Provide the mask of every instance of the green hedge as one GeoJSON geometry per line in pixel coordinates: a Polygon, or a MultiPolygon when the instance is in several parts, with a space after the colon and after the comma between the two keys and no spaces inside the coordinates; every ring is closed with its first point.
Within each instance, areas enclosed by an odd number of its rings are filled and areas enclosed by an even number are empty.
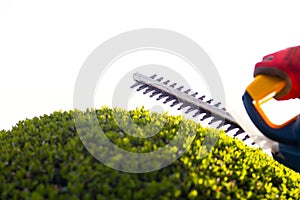
{"type": "MultiPolygon", "coordinates": [[[[220,131],[201,127],[200,125],[179,116],[170,116],[166,114],[151,114],[143,109],[128,111],[104,107],[95,111],[102,128],[110,139],[121,148],[135,152],[148,152],[162,147],[175,137],[179,126],[185,127],[185,130],[193,130],[195,139],[187,152],[169,166],[157,171],[137,174],[121,172],[105,166],[95,159],[85,148],[76,132],[74,121],[74,114],[79,115],[81,120],[87,120],[91,111],[83,113],[78,111],[62,112],[56,112],[52,114],[21,121],[9,131],[0,131],[0,199],[300,199],[300,175],[277,162],[260,150],[248,147],[238,140],[230,138],[220,131]],[[164,127],[155,135],[149,138],[139,138],[124,134],[120,134],[120,129],[113,118],[121,115],[124,123],[128,122],[128,116],[138,125],[147,127],[144,132],[152,128],[147,126],[151,122],[158,124],[164,123],[164,127]],[[204,137],[220,134],[219,139],[211,152],[203,159],[199,157],[204,137]]],[[[86,126],[86,132],[92,132],[94,127],[86,126]]]]}

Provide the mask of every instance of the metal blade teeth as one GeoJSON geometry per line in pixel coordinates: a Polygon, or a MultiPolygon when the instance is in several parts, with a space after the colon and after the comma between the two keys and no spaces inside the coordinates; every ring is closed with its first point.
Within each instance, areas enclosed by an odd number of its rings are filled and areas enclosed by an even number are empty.
{"type": "Polygon", "coordinates": [[[161,82],[163,79],[163,77],[160,77],[160,78],[155,81],[161,82]]]}
{"type": "MultiPolygon", "coordinates": [[[[168,94],[168,90],[164,90],[164,91],[153,86],[148,85],[138,81],[130,88],[138,88],[135,90],[140,91],[147,88],[143,93],[144,94],[152,93],[148,96],[153,97],[159,95],[155,100],[160,100],[166,98],[163,102],[165,104],[172,102],[170,108],[180,104],[177,110],[181,110],[187,108],[185,112],[187,114],[192,112],[196,112],[191,117],[196,117],[200,115],[204,115],[198,120],[203,121],[211,118],[208,124],[210,125],[219,121],[216,128],[220,128],[224,127],[224,131],[228,133],[228,132],[235,131],[235,132],[232,136],[237,138],[242,136],[241,141],[251,141],[250,145],[255,145],[255,143],[243,129],[236,123],[230,120],[228,122],[227,118],[223,121],[224,119],[214,115],[206,110],[192,104],[183,102],[177,98],[179,97],[168,94]]],[[[183,94],[188,95],[200,101],[205,103],[210,104],[219,109],[225,111],[227,110],[224,108],[218,108],[221,106],[221,102],[219,102],[212,104],[213,99],[205,100],[206,96],[204,95],[197,98],[198,92],[194,92],[190,89],[185,89],[184,91],[184,86],[176,87],[178,83],[173,83],[171,84],[169,80],[163,82],[163,76],[156,79],[157,75],[155,74],[149,77],[163,85],[169,88],[179,91],[183,94]]]]}
{"type": "Polygon", "coordinates": [[[147,85],[143,85],[141,86],[136,90],[139,91],[140,91],[148,87],[147,85]]]}
{"type": "Polygon", "coordinates": [[[168,97],[163,103],[165,104],[173,100],[174,100],[176,99],[172,97],[168,97]]]}
{"type": "Polygon", "coordinates": [[[183,88],[183,86],[179,86],[181,87],[177,88],[178,91],[181,91],[183,88]]]}
{"type": "Polygon", "coordinates": [[[168,87],[174,88],[176,88],[174,87],[178,84],[177,83],[174,83],[168,87]]]}
{"type": "Polygon", "coordinates": [[[188,94],[191,90],[192,89],[187,89],[189,90],[184,91],[184,93],[188,94]]]}
{"type": "Polygon", "coordinates": [[[214,122],[221,121],[223,119],[216,117],[214,117],[208,124],[210,125],[214,123],[214,122]]]}
{"type": "Polygon", "coordinates": [[[226,131],[229,131],[239,128],[238,126],[234,124],[230,124],[230,125],[226,131]]]}
{"type": "Polygon", "coordinates": [[[182,110],[184,108],[189,106],[189,104],[184,103],[176,110],[182,110]]]}
{"type": "Polygon", "coordinates": [[[195,110],[197,110],[197,108],[193,106],[192,106],[184,113],[187,114],[195,110]]]}
{"type": "Polygon", "coordinates": [[[221,123],[215,128],[219,129],[224,126],[224,125],[225,124],[221,123]]]}
{"type": "Polygon", "coordinates": [[[209,99],[211,100],[206,101],[206,103],[211,104],[213,100],[214,99],[209,99]]]}
{"type": "Polygon", "coordinates": [[[130,87],[131,89],[136,87],[142,84],[141,83],[137,82],[130,87]]]}
{"type": "Polygon", "coordinates": [[[194,117],[198,117],[196,116],[200,115],[206,111],[202,111],[204,110],[198,108],[197,112],[192,116],[194,117]]]}
{"type": "Polygon", "coordinates": [[[168,94],[164,93],[163,93],[155,100],[159,100],[158,101],[168,96],[168,94]]]}
{"type": "Polygon", "coordinates": [[[153,97],[161,93],[161,91],[156,90],[149,96],[152,97],[153,97]]]}
{"type": "Polygon", "coordinates": [[[155,90],[155,88],[150,87],[144,91],[143,94],[146,94],[150,92],[155,90]]]}
{"type": "Polygon", "coordinates": [[[219,107],[221,104],[221,102],[219,102],[213,105],[216,107],[219,107]]]}
{"type": "Polygon", "coordinates": [[[210,118],[212,116],[211,113],[205,113],[205,115],[199,120],[204,121],[206,119],[210,118]]]}
{"type": "Polygon", "coordinates": [[[171,80],[166,80],[168,81],[163,82],[163,84],[168,85],[170,81],[171,80]]]}
{"type": "Polygon", "coordinates": [[[158,75],[155,74],[151,76],[149,77],[153,79],[158,75]]]}
{"type": "Polygon", "coordinates": [[[177,100],[173,102],[170,106],[170,107],[174,107],[174,106],[179,104],[181,103],[177,100]]]}
{"type": "Polygon", "coordinates": [[[205,98],[205,95],[202,96],[197,99],[202,100],[205,98]]]}
{"type": "Polygon", "coordinates": [[[242,129],[238,129],[238,130],[234,135],[235,137],[239,135],[239,134],[245,132],[240,130],[242,129]]]}
{"type": "Polygon", "coordinates": [[[199,92],[196,92],[191,95],[192,97],[196,97],[198,93],[199,92]]]}

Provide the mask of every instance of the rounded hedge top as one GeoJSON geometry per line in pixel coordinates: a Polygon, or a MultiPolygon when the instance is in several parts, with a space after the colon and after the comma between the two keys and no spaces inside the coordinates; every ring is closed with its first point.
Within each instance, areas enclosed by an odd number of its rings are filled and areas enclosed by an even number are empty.
{"type": "MultiPolygon", "coordinates": [[[[290,199],[300,199],[300,175],[277,162],[260,150],[248,147],[241,142],[228,136],[224,132],[212,129],[204,128],[200,125],[179,116],[170,116],[165,113],[161,114],[151,113],[143,109],[128,111],[104,107],[95,111],[100,125],[110,140],[121,148],[134,152],[148,152],[164,146],[176,135],[176,130],[179,122],[190,130],[194,130],[195,134],[194,140],[185,153],[177,160],[169,166],[157,171],[137,174],[121,172],[105,166],[93,157],[85,148],[77,134],[73,116],[78,113],[83,119],[88,119],[90,111],[83,113],[78,111],[62,112],[56,112],[52,114],[21,121],[9,131],[0,131],[0,199],[7,199],[290,199]],[[116,123],[114,117],[116,113],[124,117],[129,115],[134,122],[140,126],[145,125],[150,122],[160,122],[162,118],[167,121],[160,133],[148,138],[139,138],[126,134],[120,134],[120,128],[116,123]],[[200,155],[203,151],[203,138],[214,134],[220,134],[218,141],[211,151],[202,159],[200,155]]],[[[86,132],[93,131],[93,127],[86,127],[86,132]]]]}

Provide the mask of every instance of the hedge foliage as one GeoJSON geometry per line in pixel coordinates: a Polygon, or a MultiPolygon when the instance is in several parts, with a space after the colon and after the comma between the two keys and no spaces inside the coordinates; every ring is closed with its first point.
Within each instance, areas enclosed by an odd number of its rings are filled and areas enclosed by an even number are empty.
{"type": "MultiPolygon", "coordinates": [[[[91,110],[84,113],[78,111],[58,112],[21,121],[9,131],[0,131],[0,199],[300,199],[300,175],[277,162],[260,150],[248,147],[241,142],[226,135],[221,131],[201,127],[201,125],[185,119],[179,116],[170,116],[165,113],[163,114],[150,113],[142,108],[131,111],[104,107],[95,111],[100,125],[108,137],[121,148],[134,152],[147,152],[163,147],[177,134],[179,124],[189,130],[193,130],[195,138],[188,150],[177,160],[170,165],[157,171],[145,173],[131,173],[121,172],[108,167],[96,160],[86,149],[76,131],[76,127],[74,123],[74,114],[79,115],[82,120],[88,120],[91,110]],[[125,124],[129,116],[137,125],[147,127],[144,132],[152,128],[146,125],[152,122],[156,124],[165,124],[159,133],[149,138],[139,138],[126,134],[120,134],[120,127],[113,118],[117,115],[122,116],[125,124]],[[219,139],[216,144],[204,159],[200,157],[205,136],[220,134],[219,139]]],[[[86,126],[86,132],[93,131],[93,127],[86,126]]]]}

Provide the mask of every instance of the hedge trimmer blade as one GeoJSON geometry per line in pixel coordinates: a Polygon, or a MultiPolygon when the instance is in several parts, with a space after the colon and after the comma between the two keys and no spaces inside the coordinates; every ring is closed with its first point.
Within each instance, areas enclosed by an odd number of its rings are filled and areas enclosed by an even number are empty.
{"type": "Polygon", "coordinates": [[[219,125],[215,128],[223,128],[226,133],[236,130],[233,136],[243,141],[247,144],[253,146],[256,144],[227,111],[223,108],[220,108],[221,102],[213,103],[213,99],[205,100],[205,95],[198,97],[199,96],[197,92],[193,92],[189,89],[186,89],[182,86],[176,87],[177,83],[173,83],[169,80],[162,80],[165,78],[161,77],[157,78],[157,74],[150,77],[137,73],[132,76],[136,83],[130,87],[133,88],[137,88],[136,91],[144,91],[143,94],[150,94],[150,97],[154,97],[157,96],[156,100],[164,99],[164,104],[171,102],[171,107],[178,106],[178,110],[187,109],[185,112],[186,114],[194,112],[193,118],[201,115],[200,121],[202,121],[210,119],[209,125],[219,122],[219,125]]]}

